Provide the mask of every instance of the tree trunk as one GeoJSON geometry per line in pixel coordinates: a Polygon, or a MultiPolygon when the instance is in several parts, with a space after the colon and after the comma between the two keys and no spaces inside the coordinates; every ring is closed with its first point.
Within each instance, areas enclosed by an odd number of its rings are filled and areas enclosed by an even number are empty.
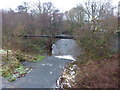
{"type": "Polygon", "coordinates": [[[52,55],[52,38],[49,38],[47,42],[47,53],[49,56],[52,55]]]}

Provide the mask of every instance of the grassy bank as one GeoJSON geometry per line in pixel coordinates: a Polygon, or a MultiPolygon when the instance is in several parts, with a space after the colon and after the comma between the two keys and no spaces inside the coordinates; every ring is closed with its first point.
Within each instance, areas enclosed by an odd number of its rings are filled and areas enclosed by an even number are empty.
{"type": "Polygon", "coordinates": [[[10,51],[8,54],[4,49],[3,52],[0,53],[1,55],[2,53],[2,58],[1,62],[2,60],[2,65],[0,67],[0,75],[7,79],[7,80],[11,82],[17,79],[18,78],[24,77],[27,73],[31,71],[32,69],[28,67],[26,67],[20,62],[31,62],[36,63],[42,61],[45,57],[46,56],[36,55],[30,55],[24,54],[20,52],[16,52],[10,51]]]}
{"type": "Polygon", "coordinates": [[[37,58],[38,59],[33,61],[33,62],[37,62],[36,63],[41,61],[47,56],[35,55],[33,56],[37,58]]]}

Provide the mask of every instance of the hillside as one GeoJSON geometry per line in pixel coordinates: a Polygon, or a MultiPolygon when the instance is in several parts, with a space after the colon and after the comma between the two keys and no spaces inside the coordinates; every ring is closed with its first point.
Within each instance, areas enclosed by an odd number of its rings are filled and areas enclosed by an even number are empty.
{"type": "MultiPolygon", "coordinates": [[[[105,59],[97,61],[89,61],[86,63],[80,64],[76,64],[77,65],[77,69],[75,70],[73,68],[72,72],[70,69],[71,68],[70,66],[72,65],[68,65],[67,69],[65,70],[59,80],[59,83],[60,87],[67,88],[118,88],[118,84],[119,84],[118,80],[119,76],[118,71],[119,70],[118,65],[118,58],[120,57],[120,53],[119,55],[113,55],[112,57],[105,59]],[[73,71],[77,74],[71,74],[71,77],[70,75],[71,71],[72,73],[73,71]],[[75,78],[69,78],[72,77],[75,76],[75,78]]],[[[75,63],[74,64],[74,66],[73,63],[72,64],[74,67],[75,63]]]]}
{"type": "Polygon", "coordinates": [[[118,67],[118,58],[120,55],[115,55],[110,58],[99,61],[92,61],[84,65],[79,66],[78,73],[78,75],[76,77],[76,86],[75,84],[74,88],[118,88],[118,75],[119,77],[118,70],[119,70],[118,67]]]}

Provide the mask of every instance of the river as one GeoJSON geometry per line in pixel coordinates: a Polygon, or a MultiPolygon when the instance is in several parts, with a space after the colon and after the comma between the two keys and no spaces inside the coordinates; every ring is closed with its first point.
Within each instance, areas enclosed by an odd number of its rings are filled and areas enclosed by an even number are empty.
{"type": "Polygon", "coordinates": [[[73,39],[61,39],[57,41],[53,44],[52,49],[52,55],[59,58],[64,57],[67,59],[75,60],[77,57],[78,56],[80,55],[80,49],[79,49],[77,44],[75,40],[73,39]]]}

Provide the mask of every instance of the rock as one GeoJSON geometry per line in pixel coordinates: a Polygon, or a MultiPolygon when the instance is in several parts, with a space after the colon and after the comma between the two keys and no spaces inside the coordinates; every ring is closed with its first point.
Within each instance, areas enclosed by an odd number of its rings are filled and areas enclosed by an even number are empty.
{"type": "Polygon", "coordinates": [[[69,66],[66,67],[66,70],[65,68],[62,74],[57,81],[57,86],[60,88],[72,88],[70,87],[74,86],[76,73],[77,65],[72,65],[71,67],[69,66]]]}

